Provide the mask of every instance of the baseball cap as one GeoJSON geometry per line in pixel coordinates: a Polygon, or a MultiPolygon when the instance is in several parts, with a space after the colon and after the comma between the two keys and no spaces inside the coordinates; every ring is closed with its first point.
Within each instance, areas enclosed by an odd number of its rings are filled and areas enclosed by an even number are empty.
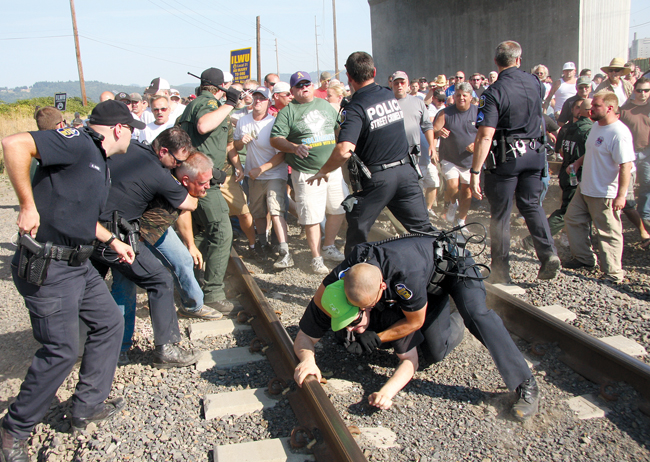
{"type": "Polygon", "coordinates": [[[132,101],[132,100],[129,94],[127,94],[124,92],[120,92],[115,96],[115,100],[120,101],[132,101]]]}
{"type": "Polygon", "coordinates": [[[333,331],[338,331],[344,328],[357,318],[360,308],[350,304],[344,290],[344,280],[340,279],[326,287],[321,299],[321,304],[323,308],[331,317],[331,326],[333,331]]]}
{"type": "Polygon", "coordinates": [[[305,81],[312,82],[312,80],[308,72],[302,71],[298,71],[291,76],[290,81],[290,86],[293,87],[298,83],[301,81],[305,81]]]}
{"type": "Polygon", "coordinates": [[[407,81],[408,83],[408,78],[407,74],[403,71],[396,71],[392,76],[393,81],[397,79],[402,79],[407,81]]]}
{"type": "Polygon", "coordinates": [[[170,90],[170,85],[168,81],[162,78],[154,78],[151,82],[149,87],[145,90],[144,94],[156,94],[157,91],[162,90],[170,90]]]}
{"type": "Polygon", "coordinates": [[[278,82],[274,85],[273,90],[273,94],[281,93],[290,92],[291,87],[288,83],[284,82],[278,82]]]}
{"type": "Polygon", "coordinates": [[[223,73],[224,79],[224,83],[226,83],[233,82],[234,78],[234,76],[229,72],[225,72],[223,73]]]}
{"type": "Polygon", "coordinates": [[[563,66],[563,71],[566,70],[576,70],[576,66],[575,66],[574,62],[566,62],[563,66]]]}
{"type": "Polygon", "coordinates": [[[263,86],[259,86],[256,90],[253,91],[253,94],[258,93],[264,96],[265,99],[270,99],[271,95],[270,90],[267,88],[263,86]]]}
{"type": "Polygon", "coordinates": [[[578,86],[583,85],[589,85],[591,84],[591,80],[589,77],[585,76],[578,77],[576,85],[578,86]]]}
{"type": "Polygon", "coordinates": [[[176,97],[180,98],[180,92],[176,89],[170,89],[170,98],[176,97]]]}
{"type": "Polygon", "coordinates": [[[89,124],[96,125],[112,126],[116,124],[124,124],[139,129],[144,129],[147,125],[139,120],[138,120],[133,117],[128,107],[122,102],[114,100],[108,100],[98,104],[93,110],[89,118],[89,124]]]}
{"type": "Polygon", "coordinates": [[[224,74],[220,69],[216,68],[210,68],[203,71],[200,78],[201,82],[201,85],[209,85],[217,87],[223,85],[224,81],[224,74]]]}
{"type": "Polygon", "coordinates": [[[134,102],[138,102],[142,101],[142,96],[138,93],[131,93],[130,96],[131,101],[134,102]]]}

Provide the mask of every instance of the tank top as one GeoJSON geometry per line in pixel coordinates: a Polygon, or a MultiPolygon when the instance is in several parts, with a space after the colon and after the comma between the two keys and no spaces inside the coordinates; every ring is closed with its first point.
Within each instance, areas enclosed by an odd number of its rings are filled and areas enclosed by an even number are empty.
{"type": "Polygon", "coordinates": [[[450,162],[460,167],[467,169],[471,167],[473,154],[465,148],[475,141],[477,131],[476,122],[478,111],[478,107],[472,104],[466,112],[460,112],[454,104],[444,109],[445,121],[444,128],[450,131],[450,135],[446,138],[440,138],[440,158],[450,162]]]}
{"type": "Polygon", "coordinates": [[[577,92],[575,83],[567,83],[563,81],[562,83],[554,95],[555,99],[554,112],[561,112],[564,103],[567,99],[575,95],[577,92]]]}

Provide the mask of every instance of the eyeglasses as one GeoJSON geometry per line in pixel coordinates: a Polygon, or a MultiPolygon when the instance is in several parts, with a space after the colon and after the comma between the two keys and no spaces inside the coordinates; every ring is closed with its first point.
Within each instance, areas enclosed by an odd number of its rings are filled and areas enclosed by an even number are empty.
{"type": "Polygon", "coordinates": [[[186,161],[184,160],[179,160],[172,152],[168,150],[168,154],[172,157],[179,166],[183,164],[186,161]]]}
{"type": "Polygon", "coordinates": [[[363,318],[363,314],[365,310],[361,310],[360,308],[358,315],[357,316],[347,327],[355,327],[358,325],[359,325],[363,318]]]}
{"type": "Polygon", "coordinates": [[[300,82],[295,85],[296,88],[301,89],[304,87],[307,87],[312,85],[312,83],[311,82],[303,81],[304,82],[300,82]]]}
{"type": "Polygon", "coordinates": [[[650,88],[644,89],[646,88],[642,88],[638,89],[635,89],[635,92],[640,94],[641,93],[645,93],[650,92],[650,88]]]}
{"type": "Polygon", "coordinates": [[[162,107],[164,108],[151,108],[152,112],[165,112],[170,108],[166,107],[162,107]]]}
{"type": "Polygon", "coordinates": [[[456,79],[464,80],[464,76],[455,76],[456,79]]]}
{"type": "Polygon", "coordinates": [[[479,78],[473,78],[469,80],[473,81],[480,81],[483,79],[479,78]]]}

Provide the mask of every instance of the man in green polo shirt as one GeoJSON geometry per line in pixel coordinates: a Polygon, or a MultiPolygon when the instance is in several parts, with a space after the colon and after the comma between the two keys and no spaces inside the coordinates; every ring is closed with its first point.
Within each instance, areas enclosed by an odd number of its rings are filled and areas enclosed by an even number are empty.
{"type": "Polygon", "coordinates": [[[300,71],[293,74],[290,80],[291,89],[294,99],[279,112],[271,132],[271,145],[285,155],[284,159],[292,169],[291,177],[300,224],[305,227],[307,242],[312,254],[311,270],[317,274],[327,274],[330,270],[323,264],[323,259],[339,262],[344,261],[344,255],[335,247],[335,239],[345,216],[341,203],[349,193],[340,168],[330,172],[328,181],[308,183],[305,181],[315,174],[328,160],[336,143],[335,135],[338,113],[326,100],[314,97],[314,89],[310,76],[307,72],[300,71]],[[325,233],[322,250],[320,224],[326,217],[325,233]]]}
{"type": "MultiPolygon", "coordinates": [[[[217,167],[224,164],[226,157],[230,113],[239,100],[240,92],[234,88],[225,89],[223,72],[215,68],[208,68],[201,74],[200,95],[189,104],[177,122],[189,135],[195,148],[209,157],[217,167]],[[223,105],[219,100],[225,96],[226,100],[223,105]]],[[[232,230],[229,217],[229,209],[219,187],[209,188],[206,196],[199,199],[199,205],[192,215],[195,226],[198,230],[195,234],[196,245],[202,253],[205,264],[204,304],[227,314],[233,310],[233,304],[226,299],[224,288],[224,278],[228,262],[232,240],[232,230]]]]}

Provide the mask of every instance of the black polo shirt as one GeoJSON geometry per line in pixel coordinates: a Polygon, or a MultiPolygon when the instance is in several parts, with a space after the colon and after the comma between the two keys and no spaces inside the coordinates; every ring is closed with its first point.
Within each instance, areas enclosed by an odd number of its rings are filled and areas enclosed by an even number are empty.
{"type": "Polygon", "coordinates": [[[479,111],[477,117],[476,125],[489,127],[505,131],[505,135],[525,139],[532,139],[541,137],[543,133],[542,102],[544,88],[538,78],[515,67],[511,67],[500,72],[497,81],[488,88],[481,96],[479,100],[479,111]]]}
{"type": "Polygon", "coordinates": [[[101,221],[112,221],[113,211],[117,210],[122,217],[129,221],[135,220],[141,217],[148,205],[156,198],[166,199],[174,208],[178,208],[187,197],[188,193],[178,180],[174,178],[169,170],[163,166],[153,148],[132,139],[126,154],[109,158],[108,165],[111,171],[112,185],[105,208],[100,217],[101,221]]]}
{"type": "Polygon", "coordinates": [[[405,132],[403,112],[392,91],[380,86],[374,82],[356,91],[353,95],[351,100],[343,109],[341,115],[341,128],[338,138],[338,142],[346,141],[356,145],[355,152],[367,166],[384,164],[398,161],[407,156],[409,147],[405,132]]]}
{"type": "Polygon", "coordinates": [[[35,203],[40,216],[40,224],[36,238],[40,243],[50,241],[58,245],[75,246],[83,244],[91,244],[95,237],[98,218],[105,205],[110,187],[110,177],[106,161],[106,157],[100,141],[101,136],[91,129],[60,128],[55,130],[29,132],[35,141],[40,158],[40,168],[36,170],[32,183],[35,203]]]}

